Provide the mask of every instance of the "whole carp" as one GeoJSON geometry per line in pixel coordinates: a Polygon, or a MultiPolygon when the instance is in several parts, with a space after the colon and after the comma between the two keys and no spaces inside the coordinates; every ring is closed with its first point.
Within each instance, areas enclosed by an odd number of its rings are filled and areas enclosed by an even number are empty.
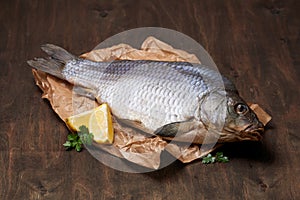
{"type": "Polygon", "coordinates": [[[146,60],[116,60],[109,62],[96,62],[76,57],[60,47],[51,44],[47,44],[40,47],[49,55],[48,59],[38,58],[28,61],[29,65],[36,69],[40,70],[76,85],[76,93],[96,99],[100,103],[107,103],[110,107],[113,115],[119,120],[130,126],[147,133],[154,134],[169,138],[188,135],[196,136],[201,135],[195,143],[203,143],[205,133],[211,134],[221,142],[244,140],[259,140],[264,129],[263,125],[241,97],[232,82],[209,67],[199,64],[184,62],[169,62],[146,60]]]}

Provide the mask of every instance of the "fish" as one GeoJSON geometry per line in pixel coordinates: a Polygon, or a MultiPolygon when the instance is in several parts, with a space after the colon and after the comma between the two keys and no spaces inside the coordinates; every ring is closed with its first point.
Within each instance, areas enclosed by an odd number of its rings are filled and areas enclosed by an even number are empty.
{"type": "Polygon", "coordinates": [[[202,144],[209,135],[220,143],[247,140],[260,141],[265,127],[247,104],[240,96],[235,86],[231,81],[216,70],[204,65],[196,63],[146,60],[117,60],[98,62],[77,57],[60,47],[52,44],[45,44],[40,47],[49,56],[45,58],[35,58],[26,62],[33,68],[47,73],[74,85],[74,91],[79,94],[94,99],[100,103],[107,103],[117,121],[145,133],[162,137],[169,139],[176,138],[180,141],[188,141],[202,144]]]}

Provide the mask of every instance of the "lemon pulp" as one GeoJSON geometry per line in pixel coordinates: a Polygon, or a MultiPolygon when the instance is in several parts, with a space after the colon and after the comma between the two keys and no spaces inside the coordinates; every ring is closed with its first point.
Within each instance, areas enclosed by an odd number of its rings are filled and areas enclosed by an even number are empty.
{"type": "Polygon", "coordinates": [[[94,136],[94,141],[101,144],[106,143],[111,144],[113,143],[114,133],[113,128],[112,119],[109,108],[107,104],[102,104],[100,106],[88,111],[70,117],[66,119],[66,123],[69,128],[73,131],[79,131],[79,127],[83,125],[87,127],[89,130],[94,136]]]}

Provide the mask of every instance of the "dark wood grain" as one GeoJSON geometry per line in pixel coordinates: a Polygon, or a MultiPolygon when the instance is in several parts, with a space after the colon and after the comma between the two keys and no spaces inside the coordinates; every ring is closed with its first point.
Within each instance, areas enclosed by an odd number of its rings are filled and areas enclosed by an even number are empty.
{"type": "Polygon", "coordinates": [[[299,96],[300,74],[300,5],[298,0],[220,1],[216,0],[204,1],[138,1],[134,0],[124,1],[92,1],[76,0],[48,1],[11,0],[0,2],[0,100],[1,104],[0,117],[0,199],[300,199],[300,156],[299,151],[300,137],[299,96]],[[128,29],[145,26],[153,26],[169,28],[185,33],[203,45],[211,55],[221,71],[235,82],[242,96],[248,101],[257,102],[273,116],[261,143],[238,143],[225,145],[221,150],[232,159],[228,164],[204,165],[198,161],[185,165],[177,162],[161,170],[144,174],[133,174],[116,171],[97,161],[86,150],[80,153],[64,151],[63,144],[68,132],[62,121],[55,115],[47,101],[41,99],[41,93],[34,83],[30,68],[26,65],[26,60],[42,55],[38,46],[45,43],[53,43],[64,47],[77,55],[90,50],[98,43],[115,34],[128,29]]]}

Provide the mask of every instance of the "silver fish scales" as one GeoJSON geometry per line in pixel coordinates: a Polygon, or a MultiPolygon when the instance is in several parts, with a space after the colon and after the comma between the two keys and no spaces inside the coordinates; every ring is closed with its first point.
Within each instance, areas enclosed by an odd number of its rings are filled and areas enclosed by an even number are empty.
{"type": "MultiPolygon", "coordinates": [[[[213,89],[217,89],[217,84],[212,85],[207,85],[202,76],[208,73],[215,73],[207,68],[195,68],[192,64],[188,63],[148,61],[131,61],[125,60],[102,63],[95,64],[85,60],[79,60],[76,62],[71,62],[66,65],[62,72],[65,79],[77,85],[95,90],[95,97],[101,102],[105,102],[109,104],[114,114],[120,118],[129,120],[140,121],[147,128],[153,131],[166,124],[178,121],[185,121],[194,117],[199,106],[199,102],[203,96],[213,89]]],[[[217,83],[217,79],[210,82],[217,83]]]]}

